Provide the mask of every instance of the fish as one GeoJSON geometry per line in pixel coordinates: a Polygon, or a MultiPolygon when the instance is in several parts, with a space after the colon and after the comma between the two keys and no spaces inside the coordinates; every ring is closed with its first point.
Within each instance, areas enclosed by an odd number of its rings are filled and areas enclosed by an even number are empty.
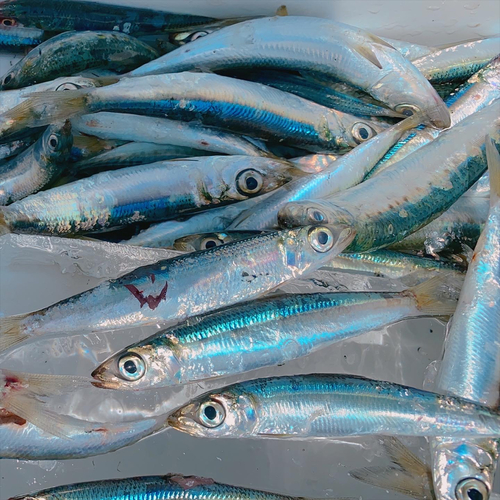
{"type": "Polygon", "coordinates": [[[124,33],[99,31],[87,31],[85,32],[67,32],[55,36],[37,46],[11,68],[3,78],[0,86],[1,90],[17,89],[35,84],[52,80],[58,76],[70,76],[91,68],[103,67],[111,69],[127,70],[157,58],[159,54],[150,46],[124,33]]]}
{"type": "Polygon", "coordinates": [[[123,349],[106,360],[92,372],[97,387],[124,390],[140,390],[181,385],[243,373],[259,368],[281,364],[306,355],[332,344],[388,325],[410,317],[451,315],[455,310],[457,297],[443,298],[443,288],[447,282],[439,275],[414,288],[397,293],[375,292],[349,292],[294,294],[264,298],[219,310],[202,316],[194,317],[123,349]]]}
{"type": "Polygon", "coordinates": [[[439,83],[464,80],[468,78],[481,69],[492,59],[498,56],[500,52],[500,37],[497,36],[468,42],[443,48],[435,51],[427,55],[412,61],[413,65],[432,83],[439,83]]]}
{"type": "MultiPolygon", "coordinates": [[[[0,369],[0,434],[8,422],[23,426],[28,421],[38,433],[41,430],[49,435],[67,441],[67,427],[69,417],[55,413],[46,407],[46,398],[63,394],[82,387],[90,387],[87,377],[79,377],[63,375],[47,375],[17,372],[5,369],[0,369]]],[[[0,449],[7,442],[1,439],[0,449]]]]}
{"type": "Polygon", "coordinates": [[[254,206],[262,200],[270,196],[271,192],[258,197],[252,198],[232,204],[185,216],[174,220],[169,220],[158,224],[154,224],[127,240],[122,240],[121,243],[134,246],[140,246],[158,248],[165,248],[172,247],[178,239],[205,231],[209,231],[216,232],[225,230],[237,216],[245,210],[254,206]]]}
{"type": "Polygon", "coordinates": [[[20,154],[27,149],[30,145],[34,143],[37,138],[37,133],[32,135],[5,143],[0,144],[0,160],[3,164],[4,160],[7,160],[15,156],[20,154]]]}
{"type": "Polygon", "coordinates": [[[184,72],[176,74],[156,75],[137,78],[124,78],[114,84],[94,89],[83,89],[61,93],[45,92],[32,97],[3,115],[4,122],[0,128],[0,137],[28,127],[40,126],[61,118],[66,119],[75,115],[104,111],[129,112],[183,121],[191,121],[237,133],[274,141],[288,143],[310,150],[330,151],[349,150],[373,136],[387,126],[371,119],[357,117],[329,109],[291,94],[256,83],[243,81],[214,74],[184,72]]]}
{"type": "Polygon", "coordinates": [[[411,251],[424,252],[429,255],[436,256],[440,253],[449,251],[461,253],[464,244],[470,248],[474,248],[488,217],[489,207],[489,197],[467,196],[463,195],[445,212],[429,224],[389,247],[394,250],[406,252],[411,251]]]}
{"type": "Polygon", "coordinates": [[[490,172],[486,172],[463,196],[478,196],[489,197],[490,190],[489,173],[490,172]]]}
{"type": "Polygon", "coordinates": [[[178,160],[170,160],[104,172],[38,193],[1,209],[0,214],[0,226],[9,232],[55,235],[74,235],[106,231],[142,221],[151,222],[160,221],[185,212],[191,212],[226,203],[244,200],[273,190],[303,173],[285,161],[248,156],[209,156],[178,160]]]}
{"type": "Polygon", "coordinates": [[[0,5],[0,16],[14,18],[26,26],[56,32],[94,30],[92,31],[103,30],[120,32],[128,34],[145,33],[174,30],[210,23],[217,20],[210,17],[172,13],[128,6],[105,4],[93,1],[85,1],[73,0],[69,3],[65,0],[51,0],[44,3],[44,9],[41,10],[38,0],[4,0],[0,5]]]}
{"type": "MultiPolygon", "coordinates": [[[[500,55],[470,78],[454,94],[447,99],[446,103],[449,107],[451,118],[451,126],[453,126],[472,114],[487,106],[500,97],[500,55]]],[[[377,175],[389,166],[401,160],[409,154],[435,139],[440,134],[440,130],[429,127],[409,131],[396,143],[369,173],[366,178],[377,175]]]]}
{"type": "MultiPolygon", "coordinates": [[[[131,166],[147,164],[179,158],[188,158],[196,156],[204,156],[209,154],[208,152],[181,146],[174,146],[166,144],[158,144],[143,142],[131,142],[106,150],[103,148],[99,154],[77,161],[71,168],[72,172],[77,174],[86,176],[107,170],[112,170],[131,166]]],[[[106,143],[109,141],[101,141],[106,143]]]]}
{"type": "Polygon", "coordinates": [[[0,459],[35,460],[54,460],[77,459],[109,453],[133,444],[150,435],[163,429],[166,424],[166,416],[144,418],[137,421],[114,423],[87,422],[71,417],[66,418],[63,437],[53,435],[14,415],[6,415],[2,418],[0,413],[0,459]]]}
{"type": "Polygon", "coordinates": [[[323,223],[343,221],[356,227],[357,235],[347,252],[371,251],[392,245],[431,222],[447,209],[482,176],[486,169],[484,138],[489,133],[500,149],[500,101],[497,100],[444,132],[436,139],[378,175],[348,190],[321,201],[299,201],[288,204],[280,210],[278,217],[281,226],[299,226],[303,224],[310,224],[312,220],[323,223]]]}
{"type": "Polygon", "coordinates": [[[354,234],[348,226],[342,225],[326,227],[321,225],[293,230],[277,231],[191,254],[187,254],[140,268],[117,279],[105,281],[95,288],[33,313],[0,318],[0,352],[31,337],[50,333],[62,336],[123,329],[164,322],[175,319],[179,321],[187,317],[204,313],[232,304],[255,298],[277,287],[288,280],[302,276],[319,268],[326,261],[338,254],[352,241],[354,234]]]}
{"type": "Polygon", "coordinates": [[[28,28],[21,25],[14,19],[2,18],[0,25],[0,47],[8,47],[9,49],[16,48],[21,48],[35,46],[43,42],[47,36],[44,31],[36,28],[28,28]]]}
{"type": "Polygon", "coordinates": [[[69,157],[72,141],[71,124],[67,120],[63,125],[59,124],[49,126],[37,142],[11,160],[0,166],[0,205],[6,205],[24,198],[29,195],[37,192],[52,181],[62,172],[69,157]]]}
{"type": "Polygon", "coordinates": [[[259,156],[272,156],[264,149],[260,148],[238,135],[182,121],[130,114],[107,112],[102,112],[73,118],[72,123],[74,129],[82,134],[94,136],[106,140],[117,140],[165,144],[221,154],[259,156]]]}
{"type": "Polygon", "coordinates": [[[328,197],[339,191],[345,190],[361,182],[366,175],[405,131],[412,128],[423,119],[419,115],[415,115],[382,132],[361,145],[332,162],[318,174],[307,176],[293,181],[277,191],[271,196],[261,203],[239,215],[229,226],[229,230],[264,230],[278,227],[278,212],[290,202],[310,198],[315,199],[328,197]]]}
{"type": "Polygon", "coordinates": [[[310,71],[345,81],[366,92],[395,111],[404,115],[418,111],[428,113],[434,125],[441,128],[449,127],[449,114],[442,100],[423,75],[392,46],[369,32],[330,20],[311,17],[289,16],[254,19],[232,25],[200,38],[128,73],[132,77],[197,70],[208,71],[218,71],[235,68],[246,68],[253,69],[262,67],[285,70],[310,71]]]}
{"type": "Polygon", "coordinates": [[[317,173],[321,172],[331,165],[335,161],[343,155],[337,154],[311,154],[293,158],[289,160],[295,166],[305,172],[310,173],[317,173]]]}
{"type": "Polygon", "coordinates": [[[225,438],[268,438],[319,439],[367,435],[476,437],[498,437],[500,433],[500,415],[489,408],[461,398],[446,396],[394,383],[347,375],[312,374],[304,375],[262,378],[231,385],[199,396],[177,410],[168,418],[168,424],[173,428],[196,437],[225,438]]]}
{"type": "Polygon", "coordinates": [[[232,242],[248,238],[260,233],[261,232],[250,231],[246,232],[221,232],[213,233],[195,234],[176,239],[172,247],[176,250],[190,252],[204,250],[232,242]]]}
{"type": "Polygon", "coordinates": [[[67,500],[91,500],[100,499],[117,500],[121,498],[132,498],[136,500],[175,500],[188,497],[192,500],[257,500],[295,500],[295,497],[282,495],[251,489],[217,483],[212,479],[194,476],[185,476],[178,474],[169,474],[162,476],[151,476],[97,481],[60,486],[30,494],[12,498],[9,500],[58,500],[63,498],[67,500]]]}
{"type": "MultiPolygon", "coordinates": [[[[490,176],[490,208],[487,220],[473,254],[461,293],[456,313],[447,334],[443,359],[438,372],[436,386],[439,392],[465,398],[493,408],[498,408],[500,379],[500,155],[492,138],[486,137],[486,151],[490,176]]],[[[482,498],[486,500],[492,490],[500,449],[500,440],[456,440],[440,438],[430,441],[434,488],[437,500],[453,500],[457,498],[482,498]]]]}
{"type": "MultiPolygon", "coordinates": [[[[70,154],[70,160],[73,164],[84,161],[105,153],[127,143],[123,141],[108,141],[99,139],[95,137],[80,135],[76,132],[73,137],[73,145],[70,154]]],[[[72,165],[69,169],[71,170],[75,167],[72,165]]]]}

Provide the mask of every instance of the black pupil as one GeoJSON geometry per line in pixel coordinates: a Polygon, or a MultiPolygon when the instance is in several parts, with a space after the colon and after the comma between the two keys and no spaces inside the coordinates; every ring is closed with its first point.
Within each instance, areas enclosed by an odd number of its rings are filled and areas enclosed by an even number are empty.
{"type": "Polygon", "coordinates": [[[313,216],[316,221],[321,221],[325,218],[324,217],[322,213],[318,211],[314,211],[313,216]]]}
{"type": "Polygon", "coordinates": [[[246,180],[246,185],[247,189],[252,191],[256,189],[258,187],[258,183],[256,179],[253,177],[247,177],[246,180]]]}
{"type": "Polygon", "coordinates": [[[319,232],[318,235],[318,241],[321,245],[325,245],[327,243],[328,239],[328,235],[324,232],[319,232]]]}
{"type": "MultiPolygon", "coordinates": [[[[414,114],[412,110],[410,109],[406,109],[403,111],[403,115],[408,116],[412,116],[414,114]]],[[[482,499],[482,494],[481,497],[482,499]]]]}
{"type": "Polygon", "coordinates": [[[129,360],[124,363],[124,368],[127,373],[131,374],[135,374],[137,371],[137,367],[134,361],[129,360]]]}
{"type": "Polygon", "coordinates": [[[483,500],[483,494],[476,489],[474,488],[472,488],[467,490],[467,494],[470,500],[483,500]]]}
{"type": "Polygon", "coordinates": [[[214,240],[210,240],[205,243],[205,248],[208,249],[212,248],[218,245],[216,243],[214,240]]]}
{"type": "Polygon", "coordinates": [[[367,139],[369,136],[368,130],[365,128],[360,128],[359,130],[359,134],[362,139],[367,139]]]}
{"type": "Polygon", "coordinates": [[[12,78],[11,74],[10,76],[9,74],[4,80],[4,84],[5,84],[9,83],[12,78]]]}
{"type": "Polygon", "coordinates": [[[212,406],[206,406],[204,410],[204,414],[209,420],[213,420],[216,418],[217,414],[217,413],[216,409],[212,406]]]}
{"type": "Polygon", "coordinates": [[[57,145],[57,140],[55,138],[51,138],[49,142],[51,147],[55,148],[57,145]]]}
{"type": "Polygon", "coordinates": [[[3,22],[4,25],[7,26],[11,26],[13,25],[13,21],[9,19],[5,19],[3,22]]]}

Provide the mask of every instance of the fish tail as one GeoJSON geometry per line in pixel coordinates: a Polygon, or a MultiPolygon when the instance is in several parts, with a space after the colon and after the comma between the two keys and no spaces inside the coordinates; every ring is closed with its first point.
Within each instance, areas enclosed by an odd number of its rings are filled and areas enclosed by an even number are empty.
{"type": "Polygon", "coordinates": [[[0,236],[5,234],[9,234],[11,232],[10,229],[9,225],[6,220],[5,217],[5,213],[6,207],[0,207],[0,236]]]}
{"type": "Polygon", "coordinates": [[[80,387],[90,386],[88,379],[81,377],[58,375],[47,375],[23,373],[0,369],[0,384],[3,380],[5,394],[2,400],[2,407],[25,420],[30,422],[41,429],[53,435],[64,438],[68,438],[68,431],[70,427],[69,417],[59,415],[47,409],[44,401],[40,398],[55,396],[74,390],[80,387]]]}
{"type": "Polygon", "coordinates": [[[463,277],[443,273],[433,277],[426,281],[408,290],[415,296],[417,307],[423,315],[438,316],[449,316],[453,314],[456,308],[458,301],[458,297],[463,277]]]}
{"type": "Polygon", "coordinates": [[[486,136],[486,154],[490,180],[490,204],[492,207],[500,201],[500,154],[494,141],[490,136],[486,136]]]}
{"type": "Polygon", "coordinates": [[[29,336],[24,333],[22,329],[24,319],[29,315],[27,314],[21,314],[23,315],[18,315],[0,318],[0,353],[26,340],[29,336]]]}

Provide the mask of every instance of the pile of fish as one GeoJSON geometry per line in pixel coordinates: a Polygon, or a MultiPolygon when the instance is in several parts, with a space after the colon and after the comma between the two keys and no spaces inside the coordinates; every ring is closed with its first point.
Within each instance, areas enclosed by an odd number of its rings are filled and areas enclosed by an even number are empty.
{"type": "MultiPolygon", "coordinates": [[[[477,40],[439,49],[383,38],[364,30],[327,19],[291,16],[282,7],[275,17],[219,19],[68,0],[1,0],[0,47],[26,53],[0,80],[0,232],[70,244],[79,237],[118,255],[124,246],[168,248],[173,256],[137,268],[38,311],[0,318],[0,352],[12,352],[45,337],[51,339],[133,329],[135,343],[108,356],[88,377],[27,373],[0,368],[0,458],[34,460],[79,458],[108,453],[168,428],[204,438],[323,439],[367,435],[383,436],[386,453],[396,466],[359,469],[350,473],[357,479],[420,499],[485,500],[491,497],[500,447],[500,73],[500,37],[477,40]],[[77,390],[147,391],[184,386],[285,363],[337,342],[419,316],[450,319],[442,360],[433,392],[385,381],[331,373],[245,379],[186,401],[173,411],[124,422],[88,422],[56,410],[53,401],[77,390]],[[285,284],[306,282],[312,274],[326,277],[331,272],[384,276],[399,283],[402,291],[285,291],[285,284]],[[396,439],[403,436],[427,437],[432,464],[424,465],[396,439]],[[158,324],[158,332],[145,339],[141,327],[158,324]]],[[[215,483],[210,479],[172,474],[70,485],[18,497],[24,499],[173,499],[177,498],[282,499],[289,497],[215,483]]]]}

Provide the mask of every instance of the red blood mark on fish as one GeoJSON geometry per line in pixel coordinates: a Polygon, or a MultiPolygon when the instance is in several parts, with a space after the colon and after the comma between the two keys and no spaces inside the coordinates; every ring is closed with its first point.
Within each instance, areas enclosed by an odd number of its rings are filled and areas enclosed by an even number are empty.
{"type": "Polygon", "coordinates": [[[166,476],[173,482],[177,484],[186,490],[194,488],[198,486],[211,485],[215,484],[213,479],[194,476],[171,475],[173,476],[166,476]]]}
{"type": "Polygon", "coordinates": [[[26,424],[26,420],[12,413],[5,409],[0,408],[0,425],[7,424],[15,424],[21,426],[26,424]]]}
{"type": "Polygon", "coordinates": [[[165,300],[168,288],[168,282],[166,282],[159,295],[155,296],[152,295],[144,296],[143,291],[138,290],[135,285],[125,285],[125,286],[139,302],[141,309],[146,303],[151,310],[156,309],[162,300],[165,300]]]}
{"type": "Polygon", "coordinates": [[[199,142],[204,146],[208,146],[210,144],[206,141],[203,140],[199,142]]]}
{"type": "Polygon", "coordinates": [[[155,282],[155,275],[153,274],[151,274],[150,277],[152,283],[154,284],[155,282]]]}

